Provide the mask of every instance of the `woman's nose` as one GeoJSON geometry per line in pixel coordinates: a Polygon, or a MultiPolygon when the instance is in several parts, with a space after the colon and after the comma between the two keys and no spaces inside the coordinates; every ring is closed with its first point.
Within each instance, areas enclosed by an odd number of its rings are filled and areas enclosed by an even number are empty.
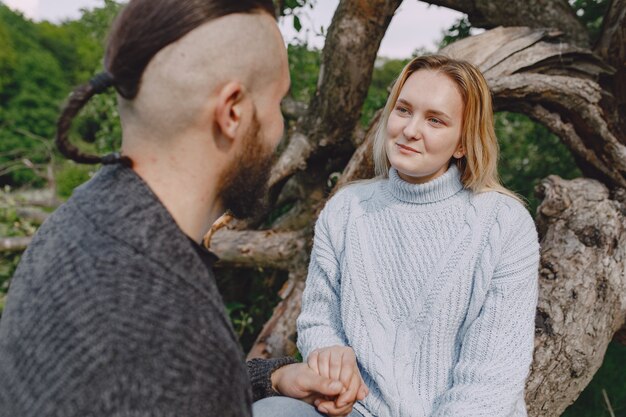
{"type": "Polygon", "coordinates": [[[422,138],[422,135],[420,125],[419,117],[415,116],[408,120],[407,125],[403,128],[403,133],[408,140],[418,140],[422,138]]]}

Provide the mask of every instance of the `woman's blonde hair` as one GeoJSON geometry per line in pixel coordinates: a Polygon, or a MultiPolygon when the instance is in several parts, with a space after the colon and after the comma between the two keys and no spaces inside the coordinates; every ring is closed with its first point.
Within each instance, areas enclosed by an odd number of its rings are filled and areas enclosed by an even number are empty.
{"type": "Polygon", "coordinates": [[[405,66],[394,84],[380,120],[373,145],[373,158],[377,177],[387,177],[390,165],[385,148],[387,123],[401,90],[409,76],[419,70],[427,70],[441,73],[449,77],[457,86],[464,104],[461,144],[466,154],[455,162],[459,169],[464,187],[475,192],[497,191],[521,201],[519,197],[501,184],[497,170],[499,147],[495,133],[491,93],[483,76],[477,68],[468,62],[457,60],[441,55],[427,55],[415,58],[405,66]]]}

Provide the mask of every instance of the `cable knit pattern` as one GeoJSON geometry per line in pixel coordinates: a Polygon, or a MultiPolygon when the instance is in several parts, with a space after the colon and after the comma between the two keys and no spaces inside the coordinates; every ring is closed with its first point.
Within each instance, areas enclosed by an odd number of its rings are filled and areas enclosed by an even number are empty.
{"type": "Polygon", "coordinates": [[[370,389],[370,395],[354,407],[366,416],[390,417],[427,416],[526,416],[523,389],[532,357],[539,254],[539,247],[535,226],[527,210],[513,198],[495,192],[473,193],[462,186],[458,169],[453,165],[444,175],[425,184],[417,185],[404,182],[392,168],[388,179],[363,182],[346,187],[329,201],[316,223],[314,244],[298,327],[298,346],[305,359],[313,349],[335,345],[349,345],[355,350],[363,377],[370,389]]]}

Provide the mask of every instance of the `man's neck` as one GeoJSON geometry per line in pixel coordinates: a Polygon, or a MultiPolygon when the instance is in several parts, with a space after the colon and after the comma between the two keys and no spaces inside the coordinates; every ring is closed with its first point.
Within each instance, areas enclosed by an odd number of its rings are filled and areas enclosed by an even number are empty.
{"type": "Polygon", "coordinates": [[[218,172],[211,168],[211,162],[208,157],[199,169],[193,160],[180,155],[160,153],[150,153],[143,150],[139,152],[123,152],[133,160],[133,169],[148,185],[167,209],[183,232],[196,242],[201,242],[202,238],[216,219],[223,214],[224,209],[217,196],[217,189],[219,178],[218,172]]]}

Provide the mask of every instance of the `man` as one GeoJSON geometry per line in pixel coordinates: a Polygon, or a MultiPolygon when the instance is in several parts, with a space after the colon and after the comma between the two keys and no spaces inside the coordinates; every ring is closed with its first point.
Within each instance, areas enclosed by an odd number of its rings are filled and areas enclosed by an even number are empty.
{"type": "Polygon", "coordinates": [[[95,177],[81,188],[41,226],[15,273],[0,326],[0,417],[92,416],[250,416],[252,399],[280,393],[312,402],[344,392],[343,384],[317,375],[305,364],[295,364],[289,359],[250,362],[246,373],[243,355],[226,314],[211,271],[214,258],[198,244],[210,226],[227,208],[239,216],[251,214],[264,190],[271,158],[284,129],[279,103],[290,87],[285,47],[273,17],[271,0],[131,0],[119,17],[110,36],[105,62],[107,72],[74,91],[59,121],[58,144],[63,153],[80,162],[106,164],[95,177]],[[66,141],[72,119],[91,97],[111,86],[117,89],[123,133],[121,154],[101,158],[84,154],[66,141]]]}

